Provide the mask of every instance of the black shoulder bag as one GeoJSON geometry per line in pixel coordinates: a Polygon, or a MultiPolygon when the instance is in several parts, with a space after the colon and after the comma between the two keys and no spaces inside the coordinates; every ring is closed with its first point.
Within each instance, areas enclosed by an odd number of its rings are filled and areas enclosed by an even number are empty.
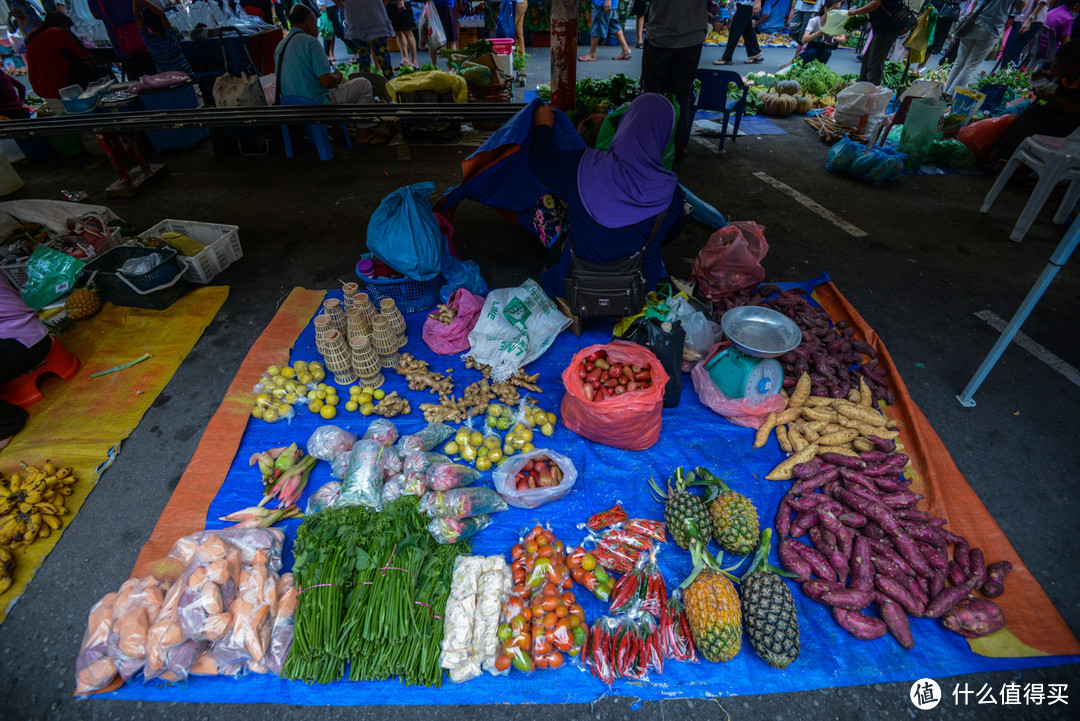
{"type": "Polygon", "coordinates": [[[667,214],[666,208],[657,218],[646,242],[642,248],[630,257],[611,263],[597,263],[583,260],[574,253],[573,234],[571,229],[571,253],[569,275],[565,280],[568,304],[572,312],[579,317],[620,317],[636,314],[645,305],[647,286],[643,271],[643,254],[658,232],[667,214]]]}

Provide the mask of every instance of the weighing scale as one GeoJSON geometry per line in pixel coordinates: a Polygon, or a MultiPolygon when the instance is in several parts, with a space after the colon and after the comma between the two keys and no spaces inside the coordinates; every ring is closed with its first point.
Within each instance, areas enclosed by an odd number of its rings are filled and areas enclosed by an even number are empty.
{"type": "Polygon", "coordinates": [[[751,404],[759,403],[781,390],[783,382],[783,367],[775,358],[796,348],[802,340],[800,329],[794,322],[781,313],[768,308],[753,306],[732,308],[721,317],[721,325],[725,338],[732,344],[706,363],[705,367],[713,381],[724,394],[732,398],[745,398],[751,404]]]}

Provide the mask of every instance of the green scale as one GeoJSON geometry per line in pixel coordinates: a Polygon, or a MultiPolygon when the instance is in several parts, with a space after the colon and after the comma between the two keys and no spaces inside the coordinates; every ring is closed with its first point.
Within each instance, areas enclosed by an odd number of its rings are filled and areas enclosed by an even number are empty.
{"type": "Polygon", "coordinates": [[[721,318],[721,325],[725,338],[732,344],[706,363],[705,367],[713,381],[726,396],[733,398],[744,398],[751,404],[756,404],[781,391],[783,382],[783,367],[775,358],[796,348],[802,340],[799,327],[783,314],[768,308],[753,306],[744,306],[729,310],[721,318]]]}

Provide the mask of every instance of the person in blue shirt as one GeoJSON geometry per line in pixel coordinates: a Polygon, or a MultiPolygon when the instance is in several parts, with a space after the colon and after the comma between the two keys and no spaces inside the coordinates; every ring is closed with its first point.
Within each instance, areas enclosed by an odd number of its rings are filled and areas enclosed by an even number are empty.
{"type": "Polygon", "coordinates": [[[302,4],[297,4],[290,10],[288,18],[291,29],[275,50],[275,64],[278,69],[279,92],[281,96],[298,96],[323,104],[352,104],[373,102],[373,91],[368,79],[358,78],[346,81],[341,73],[332,69],[318,38],[317,18],[314,11],[302,4]]]}
{"type": "Polygon", "coordinates": [[[177,70],[191,74],[193,71],[181,48],[181,36],[168,20],[164,11],[150,0],[133,0],[133,11],[137,27],[158,72],[177,70]]]}
{"type": "Polygon", "coordinates": [[[631,51],[626,41],[621,23],[617,12],[619,0],[593,0],[590,33],[590,51],[585,55],[579,57],[579,61],[586,62],[595,61],[597,49],[601,39],[606,43],[609,34],[615,36],[621,48],[621,53],[613,59],[618,60],[631,60],[631,51]]]}
{"type": "MultiPolygon", "coordinates": [[[[664,169],[662,155],[672,136],[675,124],[675,108],[664,96],[654,93],[644,93],[634,100],[619,124],[609,150],[603,151],[590,148],[561,151],[553,151],[554,114],[549,105],[541,105],[535,110],[529,153],[530,166],[537,179],[552,193],[565,203],[574,254],[586,261],[611,264],[643,250],[643,273],[650,287],[667,274],[661,258],[661,244],[676,239],[683,226],[683,195],[674,172],[664,169]],[[660,213],[664,217],[652,241],[648,242],[660,213]]],[[[569,273],[571,246],[562,232],[560,240],[551,240],[552,265],[541,274],[544,291],[554,298],[566,297],[564,281],[569,273]]]]}

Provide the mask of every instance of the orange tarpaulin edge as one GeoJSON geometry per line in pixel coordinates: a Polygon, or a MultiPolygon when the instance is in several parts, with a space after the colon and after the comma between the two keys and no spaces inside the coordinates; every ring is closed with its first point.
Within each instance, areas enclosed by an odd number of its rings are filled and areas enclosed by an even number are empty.
{"type": "Polygon", "coordinates": [[[896,402],[886,408],[886,415],[899,423],[900,441],[911,460],[912,490],[928,496],[919,506],[934,516],[946,519],[948,529],[968,539],[971,548],[982,548],[988,564],[1005,559],[1013,563],[1013,572],[1006,578],[1004,595],[993,600],[1003,609],[1009,630],[1022,643],[1032,648],[1026,652],[1014,647],[1009,651],[989,648],[984,639],[971,645],[974,650],[985,655],[1021,656],[1026,655],[1071,655],[1080,653],[1080,645],[1068,626],[956,465],[941,439],[911,397],[893,360],[876,334],[831,282],[817,286],[813,296],[828,313],[833,323],[843,320],[849,321],[877,352],[880,365],[887,373],[896,402]]]}
{"type": "Polygon", "coordinates": [[[247,354],[217,411],[209,423],[193,456],[135,564],[132,577],[151,574],[153,562],[167,555],[177,539],[205,529],[208,509],[225,479],[246,427],[252,404],[251,390],[268,365],[287,363],[292,346],[323,300],[326,292],[294,288],[247,354]]]}

